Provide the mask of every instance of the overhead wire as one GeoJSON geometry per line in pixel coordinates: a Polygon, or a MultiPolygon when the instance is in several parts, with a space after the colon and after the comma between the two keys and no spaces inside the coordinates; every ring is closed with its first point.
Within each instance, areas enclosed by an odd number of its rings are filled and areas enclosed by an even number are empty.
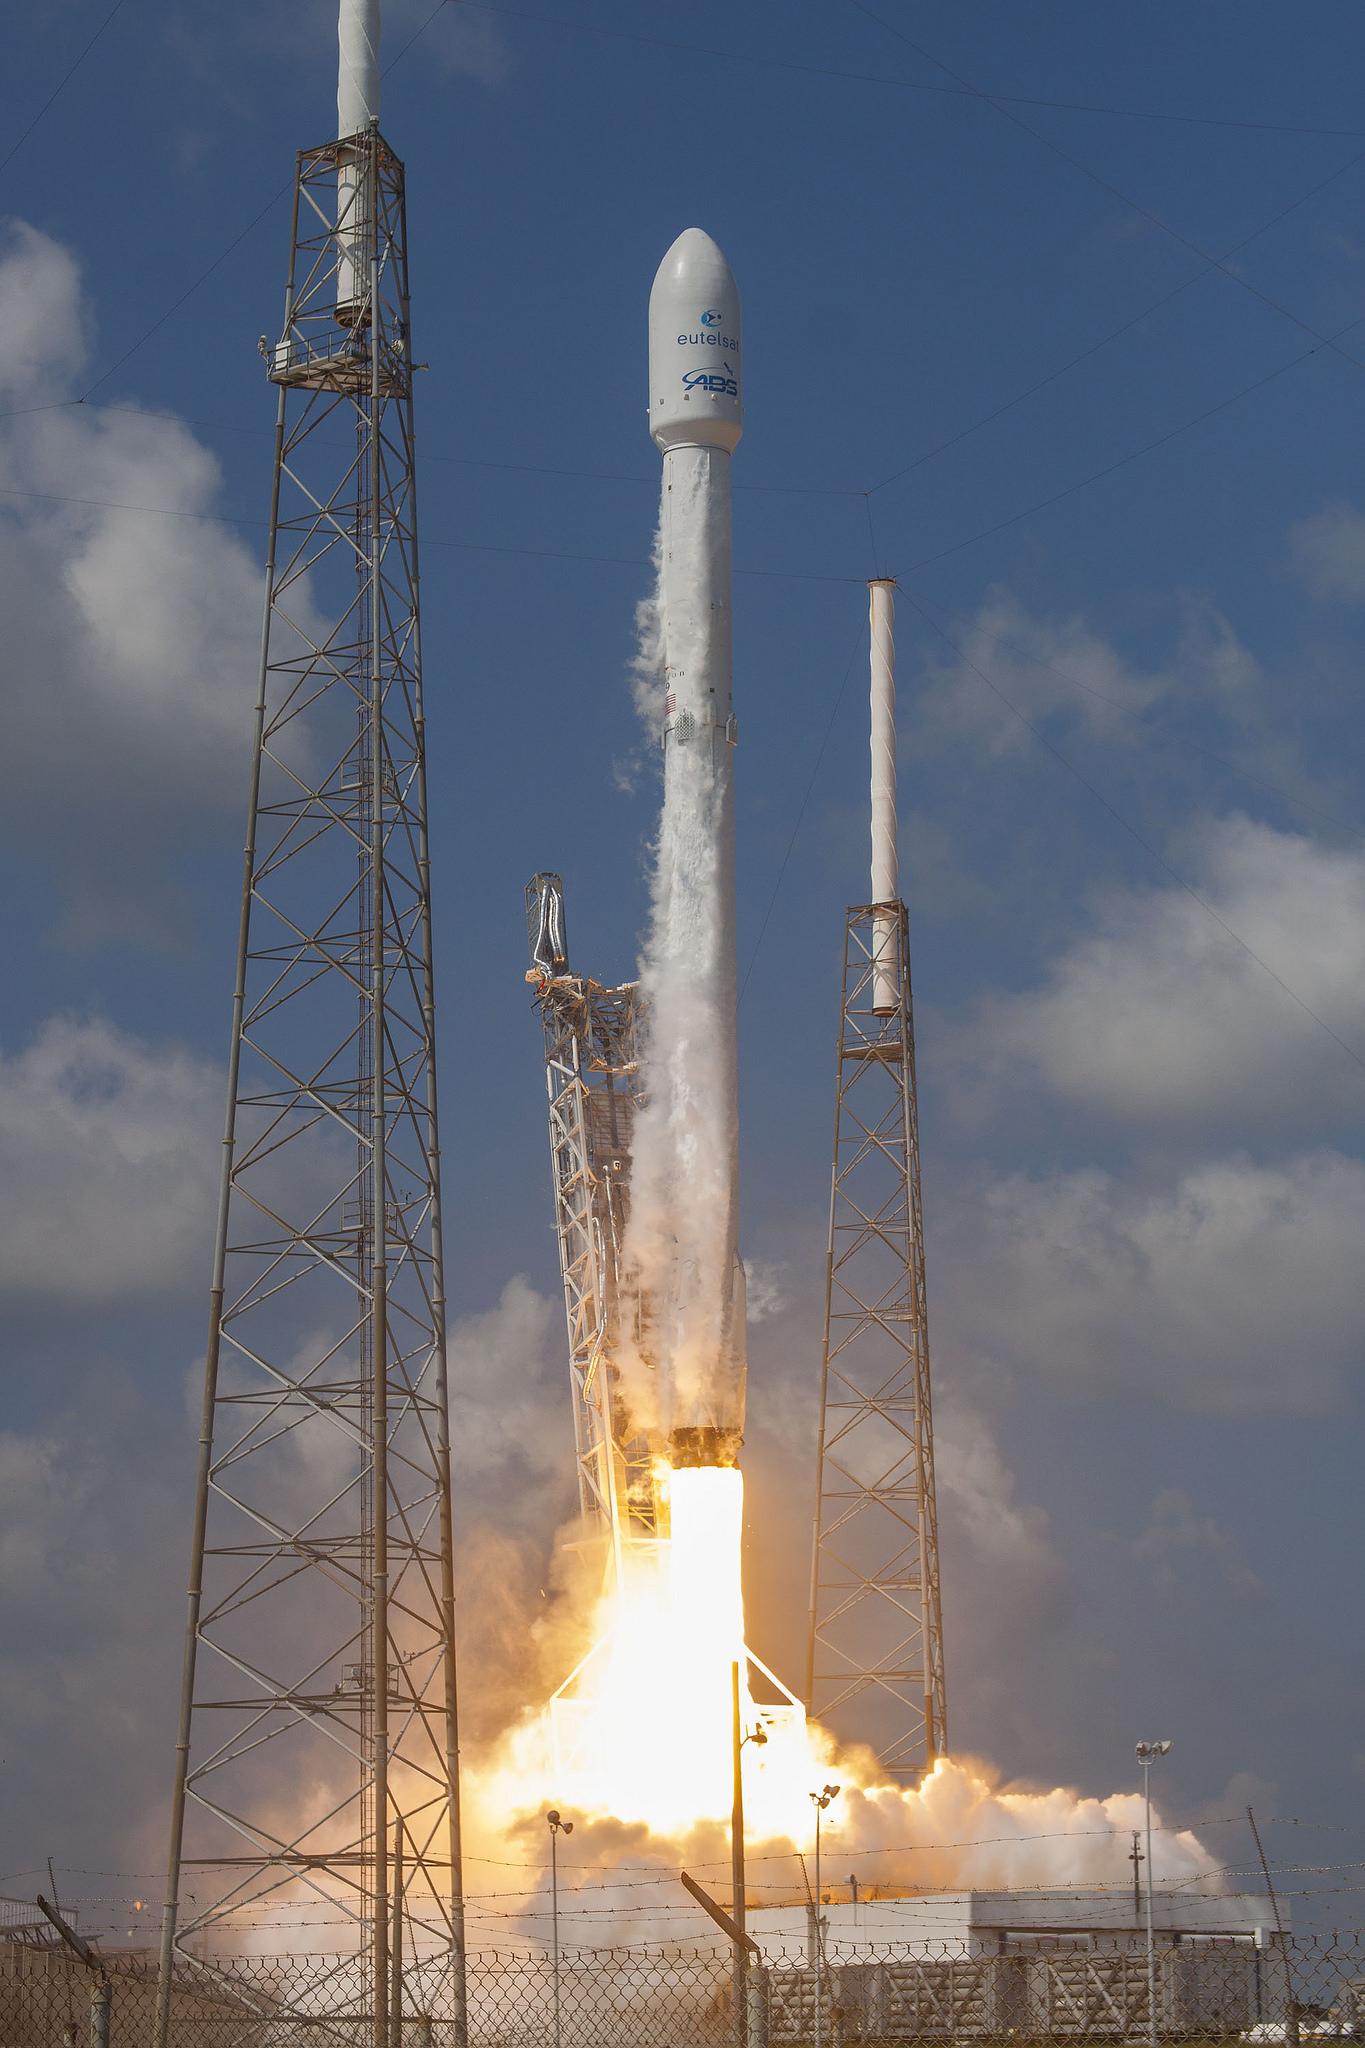
{"type": "MultiPolygon", "coordinates": [[[[492,0],[459,0],[463,11],[477,11],[580,33],[785,72],[865,84],[949,98],[977,96],[974,88],[900,79],[768,55],[737,52],[665,38],[494,4],[492,0]]],[[[1351,127],[1328,127],[1116,107],[1005,94],[990,94],[1004,104],[1163,123],[1331,138],[1347,138],[1365,135],[1365,130],[1351,127]]]]}
{"type": "Polygon", "coordinates": [[[861,627],[845,667],[841,682],[781,864],[760,927],[736,1001],[736,1010],[742,1005],[784,878],[847,688],[862,637],[861,627]]]}
{"type": "MultiPolygon", "coordinates": [[[[1212,259],[1199,270],[1076,355],[968,427],[964,428],[870,488],[868,494],[881,491],[982,430],[1121,338],[1208,275],[1218,266],[1212,259]]],[[[1218,261],[1225,264],[1365,159],[1364,151],[1351,158],[1234,245],[1218,261]]]]}
{"type": "MultiPolygon", "coordinates": [[[[85,390],[79,403],[91,397],[151,339],[221,266],[261,223],[294,185],[292,176],[273,195],[252,219],[177,298],[110,367],[85,390]]],[[[387,77],[406,54],[425,33],[447,2],[440,1],[409,40],[384,67],[381,76],[387,77]]]]}
{"type": "MultiPolygon", "coordinates": [[[[914,574],[1030,518],[1123,469],[1225,411],[1275,381],[1319,352],[1316,346],[1283,363],[1213,405],[1051,495],[975,533],[913,563],[902,574],[914,574]]],[[[1365,314],[1338,331],[1340,336],[1352,331],[1365,321],[1365,314]]]]}
{"type": "Polygon", "coordinates": [[[1337,342],[1237,272],[1229,268],[1226,259],[1216,258],[1141,202],[1125,192],[1018,116],[1005,103],[976,87],[879,14],[864,0],[847,0],[853,6],[950,77],[984,104],[992,107],[1021,130],[1097,186],[1261,302],[1360,369],[1365,369],[1365,362],[1337,347],[1337,342]]]}
{"type": "MultiPolygon", "coordinates": [[[[1013,102],[1000,95],[993,95],[967,81],[867,4],[867,0],[850,0],[860,11],[954,81],[954,90],[994,107],[1045,147],[1181,244],[1202,260],[1203,269],[1162,298],[1148,312],[1166,303],[1211,270],[1217,270],[1242,284],[1267,304],[1314,336],[1317,345],[1157,438],[1020,512],[911,565],[905,574],[913,575],[962,550],[1054,505],[1159,448],[1252,394],[1318,352],[1320,346],[1334,349],[1359,368],[1360,360],[1336,346],[1339,340],[1360,324],[1359,320],[1351,322],[1334,336],[1324,335],[1282,305],[1226,269],[1226,264],[1247,245],[1361,161],[1365,153],[1359,153],[1274,216],[1221,258],[1213,257],[1150,210],[1098,174],[1009,111],[1009,107],[1013,102]]],[[[960,648],[955,651],[1003,701],[1051,753],[1078,778],[1095,798],[1105,806],[1113,816],[1344,1051],[1359,1064],[1365,1063],[1212,908],[1079,773],[960,648]]],[[[913,463],[868,489],[864,497],[874,569],[880,571],[875,529],[871,516],[871,493],[887,487],[934,454],[943,451],[996,418],[1012,406],[1049,384],[1135,325],[1146,313],[1137,316],[1102,339],[1047,378],[936,450],[929,451],[913,463]]],[[[148,341],[253,230],[289,188],[283,186],[221,253],[123,355],[91,385],[76,403],[84,402],[148,341]]],[[[833,722],[844,693],[852,662],[846,669],[837,699],[835,709],[818,753],[813,773],[800,807],[794,829],[747,969],[739,1000],[747,988],[813,789],[833,725],[833,722]]],[[[165,515],[248,527],[248,525],[259,525],[259,521],[236,520],[217,514],[188,511],[183,508],[157,508],[121,504],[118,502],[59,497],[58,494],[27,492],[11,488],[3,493],[8,496],[50,501],[85,504],[109,509],[124,509],[143,513],[160,513],[165,515]]],[[[637,566],[633,559],[582,555],[560,550],[533,550],[500,546],[491,543],[441,541],[427,542],[436,545],[465,549],[469,551],[516,554],[541,559],[566,559],[610,565],[637,566]]],[[[122,0],[117,1],[14,148],[16,151],[117,12],[122,0]]],[[[387,72],[412,48],[443,10],[448,0],[440,0],[386,68],[387,72]]],[[[801,572],[751,571],[753,574],[766,574],[788,580],[822,580],[823,581],[851,582],[857,579],[827,576],[804,577],[801,572]]],[[[940,632],[951,647],[957,646],[938,622],[924,609],[920,614],[935,631],[940,632]]],[[[632,35],[629,40],[653,40],[632,35]]],[[[489,11],[510,11],[491,9],[489,11]]]]}
{"type": "MultiPolygon", "coordinates": [[[[891,477],[871,487],[872,492],[886,488],[892,482],[1001,416],[1001,413],[1022,402],[1116,339],[1214,269],[1223,270],[1226,263],[1250,242],[1326,186],[1350,170],[1362,160],[1362,155],[1355,156],[1346,164],[1337,169],[1305,195],[1229,251],[1225,257],[1217,259],[1200,250],[1140,205],[1098,178],[1095,180],[1202,258],[1205,267],[1161,299],[1155,302],[1154,306],[1150,307],[1104,338],[1022,394],[939,447],[916,459],[916,461],[891,477]]],[[[1355,320],[1332,337],[1321,335],[1306,322],[1300,320],[1293,314],[1263,293],[1254,292],[1254,295],[1314,336],[1316,345],[1194,418],[1172,429],[1156,440],[1145,444],[1143,447],[1070,486],[1067,489],[984,531],[981,533],[927,558],[922,562],[914,564],[906,574],[916,573],[962,548],[989,537],[1007,526],[1034,515],[1035,513],[1046,509],[1087,486],[1114,473],[1117,470],[1164,445],[1172,439],[1243,399],[1319,352],[1321,347],[1336,348],[1336,341],[1362,323],[1355,320]]],[[[954,648],[954,651],[993,691],[1051,754],[1081,782],[1082,784],[1204,910],[1208,911],[1237,944],[1358,1064],[1365,1065],[1365,1061],[1322,1020],[1236,932],[1234,932],[1210,905],[1142,837],[1120,814],[1044,736],[964,652],[921,604],[911,596],[909,601],[920,615],[935,630],[954,648]]],[[[81,400],[67,401],[67,403],[83,403],[88,398],[122,367],[154,335],[233,252],[266,216],[290,187],[283,187],[180,297],[149,327],[139,341],[129,349],[106,372],[89,387],[81,400]]],[[[816,757],[814,769],[801,804],[791,840],[789,841],[788,847],[781,866],[772,899],[770,900],[745,977],[745,988],[752,973],[782,881],[837,717],[837,713],[848,684],[854,657],[850,655],[836,699],[833,713],[816,757]]],[[[45,498],[54,501],[89,505],[103,505],[108,504],[109,509],[124,509],[138,512],[162,512],[169,516],[205,520],[237,525],[262,525],[262,521],[229,520],[224,515],[194,513],[179,508],[157,508],[157,507],[146,507],[146,506],[120,506],[109,502],[74,498],[57,499],[54,494],[34,493],[34,492],[7,491],[6,496],[22,496],[22,497],[34,497],[34,498],[45,498]]],[[[7,157],[0,162],[1,171],[9,162],[118,12],[124,0],[116,0],[100,26],[16,143],[7,157]]],[[[465,547],[479,550],[551,557],[566,560],[578,560],[616,564],[622,566],[647,566],[633,558],[609,558],[571,554],[552,550],[503,549],[486,547],[481,544],[464,542],[428,542],[440,546],[465,547]]],[[[957,89],[964,95],[987,100],[992,105],[1004,105],[1004,104],[1052,105],[1053,107],[1064,104],[1059,102],[1022,101],[1022,100],[1005,101],[1002,96],[983,93],[968,85],[957,89]]],[[[981,1844],[946,1844],[946,1845],[933,1845],[933,1844],[911,1844],[905,1845],[905,1850],[892,1850],[892,1849],[865,1852],[864,1850],[851,1850],[848,1853],[858,1855],[885,1853],[887,1855],[922,1849],[969,1847],[969,1846],[981,1846],[981,1844]]],[[[396,63],[427,29],[448,1],[442,0],[392,62],[396,63]]],[[[1282,1866],[1290,1871],[1308,1874],[1332,1874],[1337,1869],[1348,1869],[1356,1866],[1282,1866]]],[[[473,458],[461,458],[461,457],[436,458],[455,462],[466,462],[473,466],[517,469],[516,468],[530,469],[531,465],[485,464],[473,458]]],[[[871,519],[869,510],[869,536],[873,547],[874,565],[877,560],[875,532],[871,528],[871,519]]],[[[622,482],[647,482],[649,480],[631,477],[614,477],[605,480],[622,482]]],[[[1358,367],[1362,366],[1358,357],[1351,356],[1349,353],[1343,350],[1335,351],[1358,367]]],[[[1009,1843],[1042,1838],[1024,1838],[1024,1837],[987,1838],[1009,1843]]],[[[582,476],[588,473],[574,471],[554,471],[545,473],[561,474],[566,476],[582,476]]],[[[1090,687],[1075,678],[1064,678],[1084,690],[1090,687]]],[[[852,582],[860,580],[855,578],[820,578],[828,581],[852,582]]],[[[1178,116],[1138,116],[1138,118],[1171,119],[1187,118],[1178,116]]],[[[764,572],[754,571],[749,573],[785,575],[788,573],[799,574],[799,572],[780,572],[780,571],[764,572]]],[[[1332,130],[1320,130],[1320,131],[1295,131],[1295,132],[1350,133],[1359,131],[1332,131],[1332,130]]],[[[515,13],[515,10],[490,8],[487,11],[496,13],[515,13]]],[[[1095,177],[1084,165],[1076,164],[1087,176],[1095,177]]],[[[865,13],[872,15],[873,20],[881,18],[872,14],[872,9],[865,7],[860,8],[865,13]]],[[[1135,716],[1124,707],[1115,705],[1126,716],[1135,716]]],[[[636,41],[653,41],[657,39],[643,37],[630,37],[636,41]]],[[[1206,1821],[1194,1824],[1202,1827],[1218,1824],[1206,1821]]],[[[1089,1831],[1098,1833],[1104,1832],[1118,1835],[1122,1830],[1110,1830],[1110,1831],[1089,1831]]],[[[112,410],[126,410],[126,411],[137,411],[137,408],[108,408],[112,410]]],[[[1232,1865],[1224,1866],[1224,1871],[1232,1871],[1239,1867],[1232,1865]]],[[[1037,138],[1045,142],[1047,147],[1055,147],[1046,138],[1037,138]]],[[[784,66],[783,68],[803,69],[808,67],[784,66]]],[[[838,495],[857,495],[853,492],[841,492],[838,495]]],[[[1261,125],[1224,123],[1216,125],[1261,125]]],[[[662,1876],[655,1881],[657,1884],[666,1880],[662,1876]]],[[[490,1894],[485,1897],[497,1897],[497,1896],[517,1896],[490,1894]]],[[[1096,691],[1090,693],[1099,697],[1103,694],[1096,691]]],[[[1332,1825],[1308,1823],[1307,1825],[1321,1825],[1322,1827],[1332,1825]]],[[[479,1895],[472,1895],[472,1902],[478,1899],[479,1895]]],[[[1040,663],[1041,666],[1052,667],[1052,664],[1040,663]]],[[[1235,282],[1245,283],[1244,280],[1234,278],[1235,282]]],[[[855,5],[861,5],[861,0],[854,0],[855,5]]],[[[1066,157],[1067,162],[1076,161],[1070,157],[1066,157]]],[[[238,429],[242,431],[256,431],[255,429],[238,429]]],[[[1027,132],[1035,135],[1036,131],[1028,129],[1027,132]]],[[[1061,670],[1054,670],[1059,675],[1065,673],[1061,670]]],[[[1202,1881],[1202,1879],[1191,1879],[1189,1882],[1202,1881]]],[[[1037,1889],[1054,1889],[1049,1887],[1038,1887],[1037,1889]]],[[[898,34],[899,31],[891,29],[891,33],[898,34]]],[[[1354,830],[1353,827],[1343,827],[1343,829],[1354,830]]],[[[801,580],[817,580],[803,577],[801,580]]],[[[743,997],[743,988],[741,990],[740,1001],[743,997]]],[[[31,410],[39,410],[48,408],[33,408],[31,410]]],[[[1263,784],[1267,789],[1273,785],[1263,784]]],[[[1278,791],[1277,794],[1285,795],[1285,792],[1278,791]]],[[[881,81],[886,83],[894,83],[895,81],[881,81]]],[[[871,493],[864,493],[866,499],[871,493]]],[[[604,1889],[614,1889],[614,1887],[603,1887],[604,1889]]],[[[932,58],[929,61],[937,62],[938,60],[932,58]]],[[[1065,152],[1057,151],[1065,157],[1065,152]]],[[[1113,700],[1105,699],[1106,702],[1112,702],[1113,700]]],[[[543,17],[526,17],[536,19],[543,17]]],[[[724,53],[708,53],[708,54],[724,54],[724,53]]],[[[1171,735],[1172,737],[1180,737],[1178,735],[1171,735]]],[[[14,1881],[13,1878],[4,1881],[14,1881]]],[[[942,90],[950,90],[949,88],[943,88],[942,90]]],[[[1070,1833],[1071,1831],[1063,1831],[1064,1833],[1070,1833]]],[[[466,4],[469,4],[469,0],[466,0],[466,4]]]]}
{"type": "MultiPolygon", "coordinates": [[[[1160,725],[1040,655],[1013,646],[1007,636],[990,631],[979,619],[947,606],[948,615],[970,629],[971,633],[991,640],[1028,666],[1042,669],[1103,704],[1136,725],[1147,736],[1192,749],[1225,768],[1230,774],[1319,818],[1343,833],[1365,840],[1365,829],[1355,826],[1277,784],[1251,774],[1226,755],[1169,726],[1160,725]]],[[[930,602],[921,596],[915,602],[936,626],[930,602]]]]}
{"type": "Polygon", "coordinates": [[[79,53],[14,143],[5,157],[0,160],[0,174],[6,169],[33,132],[120,11],[125,0],[115,0],[79,53]]]}

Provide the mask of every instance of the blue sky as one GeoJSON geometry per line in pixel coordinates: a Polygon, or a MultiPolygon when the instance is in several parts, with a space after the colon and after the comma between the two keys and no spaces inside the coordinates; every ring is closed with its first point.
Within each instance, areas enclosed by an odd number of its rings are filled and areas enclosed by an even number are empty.
{"type": "MultiPolygon", "coordinates": [[[[1170,1734],[1173,1818],[1265,1813],[1357,1827],[1365,1791],[1358,1585],[1365,1069],[1365,830],[1359,777],[1365,500],[1357,453],[1365,374],[1365,27],[1339,7],[987,5],[757,3],[721,18],[657,4],[552,0],[547,11],[405,1],[386,12],[384,129],[408,164],[419,435],[443,1058],[466,1529],[491,1518],[534,1581],[567,1478],[569,1439],[534,1020],[523,983],[522,884],[539,867],[565,874],[574,959],[609,980],[633,971],[657,787],[632,719],[627,669],[652,536],[658,461],[645,433],[645,300],[661,252],[693,222],[722,243],[745,301],[747,425],[734,465],[744,1237],[777,1305],[752,1331],[749,1594],[757,1647],[794,1670],[801,1628],[842,908],[865,893],[865,577],[897,574],[904,870],[915,955],[952,1737],[1013,1776],[1104,1793],[1130,1783],[1135,1738],[1170,1734]]],[[[64,0],[14,21],[0,108],[0,455],[5,973],[0,988],[4,1464],[0,1800],[16,1865],[151,1871],[159,1858],[191,1450],[184,1399],[201,1339],[273,409],[255,342],[279,324],[293,151],[330,133],[333,9],[64,0]]],[[[1357,1917],[1348,1873],[1324,1876],[1328,1925],[1357,1917]]]]}

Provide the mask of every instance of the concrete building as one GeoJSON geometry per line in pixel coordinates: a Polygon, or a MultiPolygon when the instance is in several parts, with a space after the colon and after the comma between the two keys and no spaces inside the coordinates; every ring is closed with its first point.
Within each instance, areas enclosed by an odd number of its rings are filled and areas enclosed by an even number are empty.
{"type": "MultiPolygon", "coordinates": [[[[944,1893],[895,1898],[845,1899],[824,1905],[821,1916],[827,1953],[892,1949],[902,1954],[979,1956],[1046,1948],[1146,1948],[1145,1903],[1135,1912],[1132,1888],[1080,1888],[944,1893]]],[[[1275,1930],[1274,1910],[1270,1898],[1256,1894],[1200,1895],[1184,1890],[1156,1890],[1153,1901],[1155,1934],[1161,1947],[1215,1940],[1267,1946],[1275,1930]]],[[[750,1909],[746,1926],[768,1962],[796,1958],[813,1944],[813,1908],[806,1906],[750,1909]]]]}

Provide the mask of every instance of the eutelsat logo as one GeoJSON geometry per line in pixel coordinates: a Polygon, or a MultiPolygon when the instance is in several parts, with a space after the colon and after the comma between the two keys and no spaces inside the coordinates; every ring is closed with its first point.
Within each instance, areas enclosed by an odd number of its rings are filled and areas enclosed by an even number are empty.
{"type": "Polygon", "coordinates": [[[706,310],[701,316],[701,324],[709,328],[715,327],[722,324],[722,315],[716,310],[706,310]]]}
{"type": "Polygon", "coordinates": [[[680,347],[705,347],[738,353],[739,344],[737,337],[714,331],[703,326],[696,333],[678,333],[677,342],[680,347]]]}

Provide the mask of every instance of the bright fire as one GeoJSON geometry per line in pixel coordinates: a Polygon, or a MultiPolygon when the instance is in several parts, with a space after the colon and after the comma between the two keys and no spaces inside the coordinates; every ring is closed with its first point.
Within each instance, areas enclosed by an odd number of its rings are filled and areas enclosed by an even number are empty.
{"type": "MultiPolygon", "coordinates": [[[[711,1856],[723,1848],[732,1802],[731,1666],[746,1670],[740,1569],[743,1508],[743,1476],[734,1468],[697,1468],[669,1474],[671,1541],[637,1545],[624,1557],[621,1595],[601,1604],[593,1649],[556,1699],[508,1735],[489,1759],[466,1774],[471,1834],[497,1859],[527,1824],[539,1831],[547,1807],[558,1807],[579,1824],[571,1863],[606,1874],[624,1850],[675,1865],[705,1841],[711,1856]]],[[[743,1748],[745,1818],[750,1854],[764,1863],[762,1892],[803,1897],[815,1820],[810,1795],[833,1774],[843,1794],[825,1816],[826,1850],[858,1863],[860,1880],[883,1891],[1064,1883],[1127,1883],[1128,1832],[1142,1821],[1137,1791],[1093,1800],[1066,1789],[1003,1791],[988,1766],[942,1758],[917,1790],[883,1781],[870,1751],[843,1751],[794,1704],[754,1703],[745,1684],[741,1694],[742,1729],[767,1736],[743,1748]]],[[[1164,1835],[1157,1874],[1161,1881],[1187,1881],[1208,1869],[1209,1857],[1192,1833],[1164,1835]]]]}
{"type": "Polygon", "coordinates": [[[623,1559],[622,1596],[603,1616],[598,1648],[581,1671],[577,1687],[551,1704],[549,1725],[559,1796],[588,1814],[608,1815],[670,1835],[698,1820],[728,1817],[732,1800],[732,1665],[741,1664],[741,1722],[747,1734],[762,1724],[766,1742],[745,1749],[745,1785],[755,1828],[786,1831],[798,1821],[808,1757],[802,1712],[790,1704],[758,1710],[749,1696],[740,1569],[743,1515],[743,1477],[736,1468],[698,1467],[668,1474],[671,1540],[634,1547],[623,1559]]]}

